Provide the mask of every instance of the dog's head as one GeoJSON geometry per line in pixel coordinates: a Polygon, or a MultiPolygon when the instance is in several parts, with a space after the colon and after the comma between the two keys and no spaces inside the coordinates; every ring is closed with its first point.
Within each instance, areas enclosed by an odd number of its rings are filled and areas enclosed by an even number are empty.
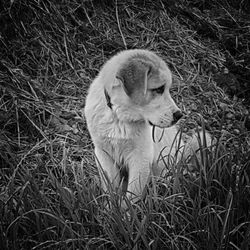
{"type": "Polygon", "coordinates": [[[172,98],[169,91],[172,84],[172,77],[169,69],[163,60],[153,53],[143,51],[128,58],[118,69],[116,75],[116,83],[112,87],[112,91],[111,102],[117,105],[118,109],[120,108],[120,112],[128,112],[127,116],[134,114],[141,119],[143,119],[149,122],[149,124],[164,128],[169,127],[176,123],[182,116],[182,114],[172,98]],[[121,107],[126,107],[126,109],[122,109],[121,107]],[[125,93],[126,97],[123,97],[125,93]]]}

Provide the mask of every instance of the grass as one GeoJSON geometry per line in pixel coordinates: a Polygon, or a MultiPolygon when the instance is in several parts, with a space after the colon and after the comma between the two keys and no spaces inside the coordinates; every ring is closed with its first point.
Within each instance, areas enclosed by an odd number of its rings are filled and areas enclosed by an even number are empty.
{"type": "MultiPolygon", "coordinates": [[[[223,71],[227,63],[227,54],[218,39],[213,40],[196,31],[191,24],[183,23],[183,16],[177,17],[173,9],[164,1],[128,1],[124,4],[119,1],[62,1],[59,5],[57,1],[16,0],[1,2],[0,72],[0,249],[194,249],[249,249],[250,228],[249,133],[246,126],[247,108],[243,105],[244,99],[228,96],[223,89],[216,84],[216,75],[223,71]],[[92,144],[86,128],[86,124],[81,112],[88,87],[104,62],[115,53],[126,48],[146,48],[158,52],[169,65],[174,74],[174,86],[172,92],[179,106],[191,116],[184,125],[184,132],[195,130],[199,123],[202,127],[200,115],[218,141],[214,152],[204,149],[201,153],[201,161],[185,162],[172,166],[173,170],[168,178],[163,178],[156,183],[156,190],[149,186],[145,200],[133,205],[128,202],[130,209],[130,217],[119,209],[119,197],[113,192],[103,194],[97,184],[92,144]],[[104,205],[110,199],[111,207],[104,205]]],[[[212,19],[206,19],[213,28],[217,25],[212,19]]],[[[184,8],[184,1],[179,1],[180,9],[184,8]]]]}

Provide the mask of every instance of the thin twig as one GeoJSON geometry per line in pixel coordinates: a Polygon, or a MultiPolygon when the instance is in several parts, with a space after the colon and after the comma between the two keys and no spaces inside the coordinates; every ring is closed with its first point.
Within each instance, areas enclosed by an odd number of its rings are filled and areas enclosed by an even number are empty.
{"type": "Polygon", "coordinates": [[[125,49],[127,49],[127,46],[126,41],[121,29],[119,18],[118,13],[117,0],[116,1],[116,9],[115,13],[116,11],[116,16],[118,28],[122,38],[125,49]]]}

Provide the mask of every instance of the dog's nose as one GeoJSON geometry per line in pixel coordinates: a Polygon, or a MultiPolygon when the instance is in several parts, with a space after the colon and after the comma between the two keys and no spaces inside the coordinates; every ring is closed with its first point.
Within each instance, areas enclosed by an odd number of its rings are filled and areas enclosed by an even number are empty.
{"type": "Polygon", "coordinates": [[[173,117],[174,123],[175,123],[183,117],[183,113],[181,111],[177,111],[173,113],[173,117]]]}

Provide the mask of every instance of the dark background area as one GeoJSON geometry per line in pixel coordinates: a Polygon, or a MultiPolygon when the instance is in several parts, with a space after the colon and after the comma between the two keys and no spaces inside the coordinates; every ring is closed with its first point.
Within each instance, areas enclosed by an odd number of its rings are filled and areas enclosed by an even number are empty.
{"type": "MultiPolygon", "coordinates": [[[[249,1],[245,0],[240,1],[236,0],[196,0],[192,1],[186,0],[178,0],[176,1],[158,1],[154,4],[154,8],[161,8],[164,6],[172,17],[176,17],[181,23],[196,31],[199,36],[209,40],[214,43],[217,43],[221,50],[225,52],[226,58],[224,65],[225,68],[220,72],[218,72],[212,68],[208,68],[218,85],[224,88],[231,97],[236,96],[244,100],[245,105],[249,108],[250,102],[250,48],[250,5],[249,1]]],[[[41,11],[31,2],[31,8],[26,5],[24,1],[1,1],[0,4],[1,13],[0,17],[1,43],[0,52],[3,57],[8,56],[10,60],[22,59],[22,55],[16,55],[11,59],[11,53],[7,53],[13,40],[26,37],[27,33],[24,26],[30,25],[35,18],[37,11],[41,11]]],[[[79,9],[74,14],[78,17],[87,20],[86,14],[79,9]]],[[[108,6],[114,5],[115,1],[92,1],[108,6]]],[[[135,1],[145,7],[150,7],[150,1],[135,1]]],[[[72,23],[76,23],[74,15],[67,15],[72,23]]],[[[91,31],[82,27],[84,34],[91,31]]],[[[4,70],[6,68],[1,62],[0,69],[4,70]]],[[[91,17],[92,7],[90,3],[89,14],[91,17]]]]}
{"type": "Polygon", "coordinates": [[[197,31],[198,34],[205,39],[209,39],[213,42],[218,43],[219,47],[226,53],[225,72],[214,72],[214,78],[218,85],[225,89],[230,96],[237,96],[244,99],[245,104],[249,107],[250,103],[250,2],[246,0],[239,1],[235,0],[223,0],[219,1],[213,0],[192,1],[184,0],[179,0],[175,1],[164,1],[171,14],[179,19],[184,24],[197,31]]]}

